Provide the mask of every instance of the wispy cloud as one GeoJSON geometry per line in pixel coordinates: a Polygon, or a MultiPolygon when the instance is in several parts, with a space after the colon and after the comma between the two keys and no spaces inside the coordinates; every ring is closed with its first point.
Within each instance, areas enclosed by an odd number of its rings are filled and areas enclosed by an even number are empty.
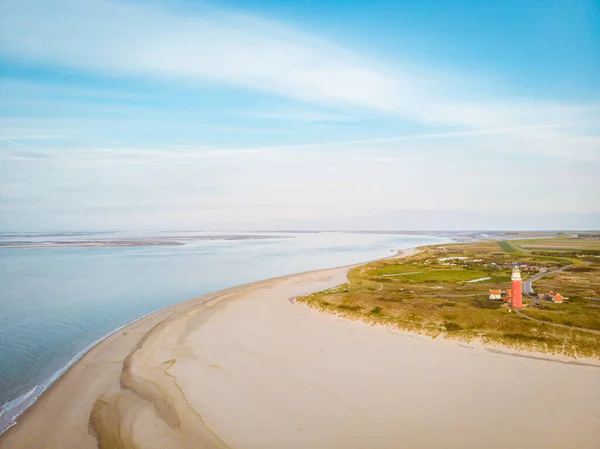
{"type": "Polygon", "coordinates": [[[238,112],[237,115],[242,115],[246,117],[264,119],[315,122],[353,122],[360,121],[361,118],[347,113],[337,112],[330,112],[308,109],[278,109],[280,110],[262,111],[250,111],[238,112]]]}
{"type": "MultiPolygon", "coordinates": [[[[600,213],[594,193],[600,186],[593,165],[577,162],[552,161],[543,168],[501,157],[491,158],[471,149],[466,157],[445,158],[413,149],[409,152],[359,151],[351,147],[322,152],[318,149],[258,150],[212,150],[206,149],[152,150],[101,148],[75,151],[0,152],[0,167],[3,189],[0,210],[34,209],[40,214],[58,213],[63,217],[93,216],[101,222],[105,213],[116,214],[115,221],[134,222],[140,205],[151,205],[162,214],[158,222],[170,226],[179,223],[202,226],[216,217],[220,222],[242,227],[252,216],[265,225],[280,220],[322,220],[351,220],[355,218],[380,217],[401,216],[397,211],[458,210],[499,215],[514,211],[514,195],[523,197],[518,223],[524,223],[531,214],[557,214],[600,213]],[[560,173],[560,182],[554,175],[560,173]]],[[[12,220],[19,220],[19,214],[12,214],[12,220]]]]}
{"type": "MultiPolygon", "coordinates": [[[[498,152],[511,152],[517,154],[526,154],[531,153],[557,157],[566,157],[577,160],[600,161],[600,136],[573,134],[568,126],[552,125],[533,125],[502,128],[488,128],[472,130],[414,134],[382,138],[377,138],[361,140],[341,141],[266,147],[259,150],[295,150],[308,149],[313,150],[337,148],[346,148],[352,151],[368,150],[372,152],[376,150],[385,150],[388,154],[406,148],[403,144],[421,141],[438,141],[443,143],[438,148],[446,148],[449,152],[460,146],[464,149],[478,147],[482,150],[498,152]],[[494,138],[490,139],[481,140],[487,137],[494,138]]],[[[411,150],[426,150],[432,146],[412,145],[411,150]]],[[[395,159],[404,157],[400,153],[395,159]]],[[[391,156],[383,156],[389,160],[391,156]]]]}
{"type": "Polygon", "coordinates": [[[30,63],[56,74],[65,67],[96,82],[76,84],[32,77],[27,82],[1,79],[5,103],[0,121],[0,215],[18,228],[28,224],[22,211],[33,211],[29,222],[45,222],[49,215],[59,224],[79,215],[92,224],[100,222],[108,210],[116,223],[137,223],[143,215],[136,214],[137,204],[157,211],[146,215],[166,226],[185,222],[189,227],[212,220],[238,225],[256,216],[265,224],[304,220],[345,220],[387,216],[392,223],[401,211],[448,209],[509,216],[515,195],[527,198],[518,218],[530,214],[599,214],[600,107],[596,101],[553,101],[551,93],[534,98],[506,97],[511,86],[495,86],[498,80],[473,80],[468,76],[446,76],[439,67],[415,67],[399,57],[383,61],[287,25],[201,4],[99,0],[3,0],[0,4],[1,54],[5,61],[30,63]],[[242,101],[221,102],[223,90],[232,98],[246,95],[242,101]],[[202,109],[189,104],[209,96],[202,109]],[[257,106],[255,98],[269,99],[257,106]],[[171,96],[183,101],[169,103],[171,96]]]}
{"type": "Polygon", "coordinates": [[[57,0],[41,2],[32,0],[4,0],[2,19],[3,38],[2,52],[12,57],[37,60],[96,72],[126,76],[145,76],[201,82],[217,82],[260,90],[306,102],[381,111],[421,123],[479,128],[556,124],[585,120],[592,114],[598,119],[598,105],[564,106],[519,99],[492,103],[457,101],[455,92],[468,89],[470,80],[466,79],[459,85],[438,71],[435,80],[435,89],[421,76],[402,66],[401,60],[387,65],[331,42],[273,22],[204,6],[191,15],[176,8],[167,9],[160,4],[119,3],[108,0],[57,0]],[[436,86],[447,84],[445,91],[436,86]]]}
{"type": "Polygon", "coordinates": [[[353,146],[364,144],[385,143],[389,143],[415,140],[438,139],[443,139],[457,137],[462,137],[488,135],[500,135],[513,134],[536,129],[545,129],[558,128],[558,125],[534,125],[530,126],[522,126],[507,128],[498,128],[482,129],[463,131],[456,131],[436,133],[416,134],[382,138],[377,138],[362,140],[331,142],[282,146],[271,147],[271,149],[302,148],[314,148],[337,147],[352,145],[353,146]]]}

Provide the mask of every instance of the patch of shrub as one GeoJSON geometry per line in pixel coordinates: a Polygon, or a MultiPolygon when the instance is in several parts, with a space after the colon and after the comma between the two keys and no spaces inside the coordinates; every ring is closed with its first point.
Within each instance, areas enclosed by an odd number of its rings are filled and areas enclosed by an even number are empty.
{"type": "Polygon", "coordinates": [[[444,326],[447,331],[452,332],[463,330],[463,327],[454,322],[446,321],[445,323],[444,321],[444,326]]]}
{"type": "Polygon", "coordinates": [[[448,302],[444,303],[441,303],[437,305],[442,308],[445,307],[456,307],[456,303],[452,302],[448,302]]]}
{"type": "Polygon", "coordinates": [[[488,299],[479,299],[474,302],[474,306],[478,308],[489,309],[500,309],[502,305],[502,302],[498,300],[488,299]]]}
{"type": "Polygon", "coordinates": [[[528,335],[521,333],[507,333],[503,335],[505,337],[512,340],[523,341],[535,341],[542,342],[546,341],[543,337],[532,335],[528,335]]]}
{"type": "Polygon", "coordinates": [[[563,271],[570,272],[589,272],[596,271],[592,268],[588,267],[571,267],[567,268],[563,271]]]}
{"type": "Polygon", "coordinates": [[[345,305],[341,304],[343,305],[338,305],[338,308],[341,309],[349,310],[353,311],[357,311],[361,310],[361,307],[356,305],[354,306],[349,305],[345,305]]]}
{"type": "Polygon", "coordinates": [[[392,302],[400,303],[403,302],[403,298],[398,297],[386,296],[382,296],[378,298],[379,301],[392,302]]]}
{"type": "Polygon", "coordinates": [[[369,312],[373,314],[378,314],[382,312],[382,308],[378,306],[374,308],[369,312]]]}

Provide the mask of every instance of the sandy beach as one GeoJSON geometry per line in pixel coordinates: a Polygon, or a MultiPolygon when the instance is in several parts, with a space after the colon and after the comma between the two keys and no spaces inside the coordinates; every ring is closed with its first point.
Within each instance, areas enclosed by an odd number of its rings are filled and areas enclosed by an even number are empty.
{"type": "Polygon", "coordinates": [[[535,448],[600,448],[600,366],[568,364],[558,359],[516,357],[478,346],[443,340],[435,340],[324,314],[292,300],[297,296],[345,283],[348,267],[300,274],[249,284],[187,301],[149,316],[116,333],[92,349],[62,377],[0,439],[0,448],[275,448],[504,448],[508,446],[535,448]]]}

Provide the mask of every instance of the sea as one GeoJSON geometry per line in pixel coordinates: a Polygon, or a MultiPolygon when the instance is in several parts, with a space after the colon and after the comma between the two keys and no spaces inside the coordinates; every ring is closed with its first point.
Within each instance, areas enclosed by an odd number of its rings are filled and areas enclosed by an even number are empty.
{"type": "Polygon", "coordinates": [[[451,238],[435,235],[335,232],[210,233],[203,232],[117,233],[82,233],[60,234],[0,234],[0,245],[14,245],[0,248],[0,434],[16,423],[16,418],[77,360],[102,339],[130,323],[159,310],[185,300],[233,286],[284,275],[369,261],[392,255],[392,251],[429,244],[449,242],[451,238]],[[83,242],[124,242],[159,242],[168,244],[141,246],[71,246],[83,242]],[[32,244],[40,245],[35,247],[21,247],[32,244]]]}

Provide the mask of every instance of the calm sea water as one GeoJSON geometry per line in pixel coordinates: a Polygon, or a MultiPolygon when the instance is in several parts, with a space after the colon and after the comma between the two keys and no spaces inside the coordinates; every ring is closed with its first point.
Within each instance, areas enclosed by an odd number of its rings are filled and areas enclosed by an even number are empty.
{"type": "MultiPolygon", "coordinates": [[[[184,300],[232,286],[282,275],[366,261],[390,255],[393,250],[446,241],[442,238],[411,235],[345,233],[301,233],[297,234],[280,234],[282,238],[263,240],[205,240],[189,241],[183,246],[21,248],[0,248],[0,403],[2,407],[0,418],[0,433],[10,425],[14,417],[34,401],[36,397],[72,363],[101,338],[132,321],[160,309],[184,300]]],[[[25,238],[30,241],[57,240],[53,237],[29,235],[25,238]]],[[[87,240],[90,236],[66,236],[68,240],[87,240]]]]}

